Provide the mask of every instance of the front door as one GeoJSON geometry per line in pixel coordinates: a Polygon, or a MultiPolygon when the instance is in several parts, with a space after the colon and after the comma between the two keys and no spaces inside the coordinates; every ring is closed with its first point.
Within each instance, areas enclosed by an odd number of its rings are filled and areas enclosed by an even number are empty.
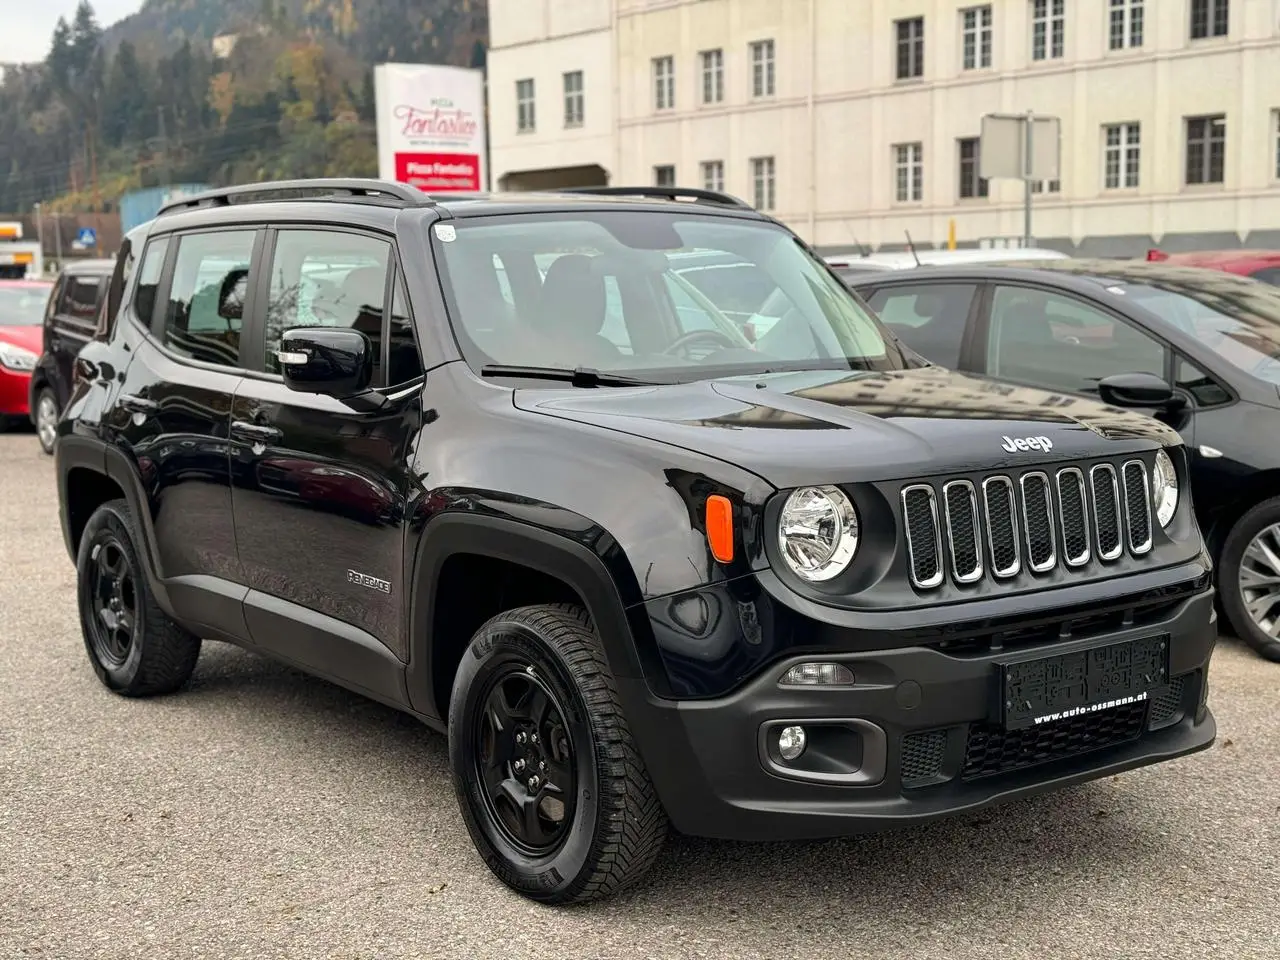
{"type": "MultiPolygon", "coordinates": [[[[395,269],[394,246],[386,236],[340,229],[280,228],[269,245],[270,270],[264,310],[254,313],[253,354],[231,410],[235,529],[239,556],[250,591],[244,607],[254,641],[302,665],[319,668],[359,647],[366,658],[375,642],[400,660],[407,659],[402,555],[406,502],[414,487],[407,464],[411,440],[417,430],[422,369],[395,269]],[[369,337],[375,362],[373,386],[381,399],[347,402],[319,394],[293,391],[283,383],[276,355],[283,330],[308,326],[341,326],[359,329],[369,337]]],[[[364,685],[377,694],[375,677],[364,685]]],[[[353,664],[347,678],[362,668],[353,664]]]]}

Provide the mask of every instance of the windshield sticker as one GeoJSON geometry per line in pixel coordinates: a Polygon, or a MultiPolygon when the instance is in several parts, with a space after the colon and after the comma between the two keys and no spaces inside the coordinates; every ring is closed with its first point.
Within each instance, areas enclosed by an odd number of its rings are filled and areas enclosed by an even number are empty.
{"type": "Polygon", "coordinates": [[[450,243],[456,241],[456,231],[454,226],[446,224],[437,224],[434,231],[441,242],[450,243]]]}

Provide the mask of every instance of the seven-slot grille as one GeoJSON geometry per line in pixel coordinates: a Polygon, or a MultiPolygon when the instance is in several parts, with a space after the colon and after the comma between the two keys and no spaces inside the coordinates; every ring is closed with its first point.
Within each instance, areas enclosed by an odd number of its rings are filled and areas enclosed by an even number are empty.
{"type": "Polygon", "coordinates": [[[1026,570],[1041,574],[1062,565],[1072,569],[1084,566],[1092,560],[1115,561],[1126,551],[1136,556],[1146,554],[1153,546],[1149,471],[1143,460],[1127,460],[1119,469],[1105,462],[1087,469],[1071,466],[1052,472],[1035,468],[1011,477],[1003,474],[985,478],[980,485],[961,479],[934,484],[914,482],[902,488],[901,499],[911,580],[918,588],[938,587],[948,575],[958,584],[973,584],[987,575],[1006,580],[1026,570]]]}

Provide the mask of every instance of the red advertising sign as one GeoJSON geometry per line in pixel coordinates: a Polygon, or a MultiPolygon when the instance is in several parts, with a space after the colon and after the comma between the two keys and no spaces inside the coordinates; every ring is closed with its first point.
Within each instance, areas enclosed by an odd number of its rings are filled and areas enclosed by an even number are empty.
{"type": "Polygon", "coordinates": [[[395,179],[428,192],[476,192],[481,190],[480,156],[473,154],[460,154],[397,152],[395,156],[395,179]]]}

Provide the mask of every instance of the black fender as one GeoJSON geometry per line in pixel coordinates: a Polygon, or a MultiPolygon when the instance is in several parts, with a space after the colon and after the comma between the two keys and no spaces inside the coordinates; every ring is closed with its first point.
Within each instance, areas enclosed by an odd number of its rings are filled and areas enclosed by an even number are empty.
{"type": "Polygon", "coordinates": [[[415,712],[442,720],[449,705],[435,703],[431,630],[438,604],[446,601],[436,592],[444,564],[452,556],[462,553],[479,555],[528,566],[564,581],[581,596],[598,630],[610,670],[619,680],[646,681],[656,694],[665,692],[665,676],[637,580],[620,546],[607,533],[587,538],[597,546],[593,551],[579,539],[520,520],[461,511],[441,512],[425,523],[410,577],[410,644],[406,678],[410,700],[415,712]]]}

